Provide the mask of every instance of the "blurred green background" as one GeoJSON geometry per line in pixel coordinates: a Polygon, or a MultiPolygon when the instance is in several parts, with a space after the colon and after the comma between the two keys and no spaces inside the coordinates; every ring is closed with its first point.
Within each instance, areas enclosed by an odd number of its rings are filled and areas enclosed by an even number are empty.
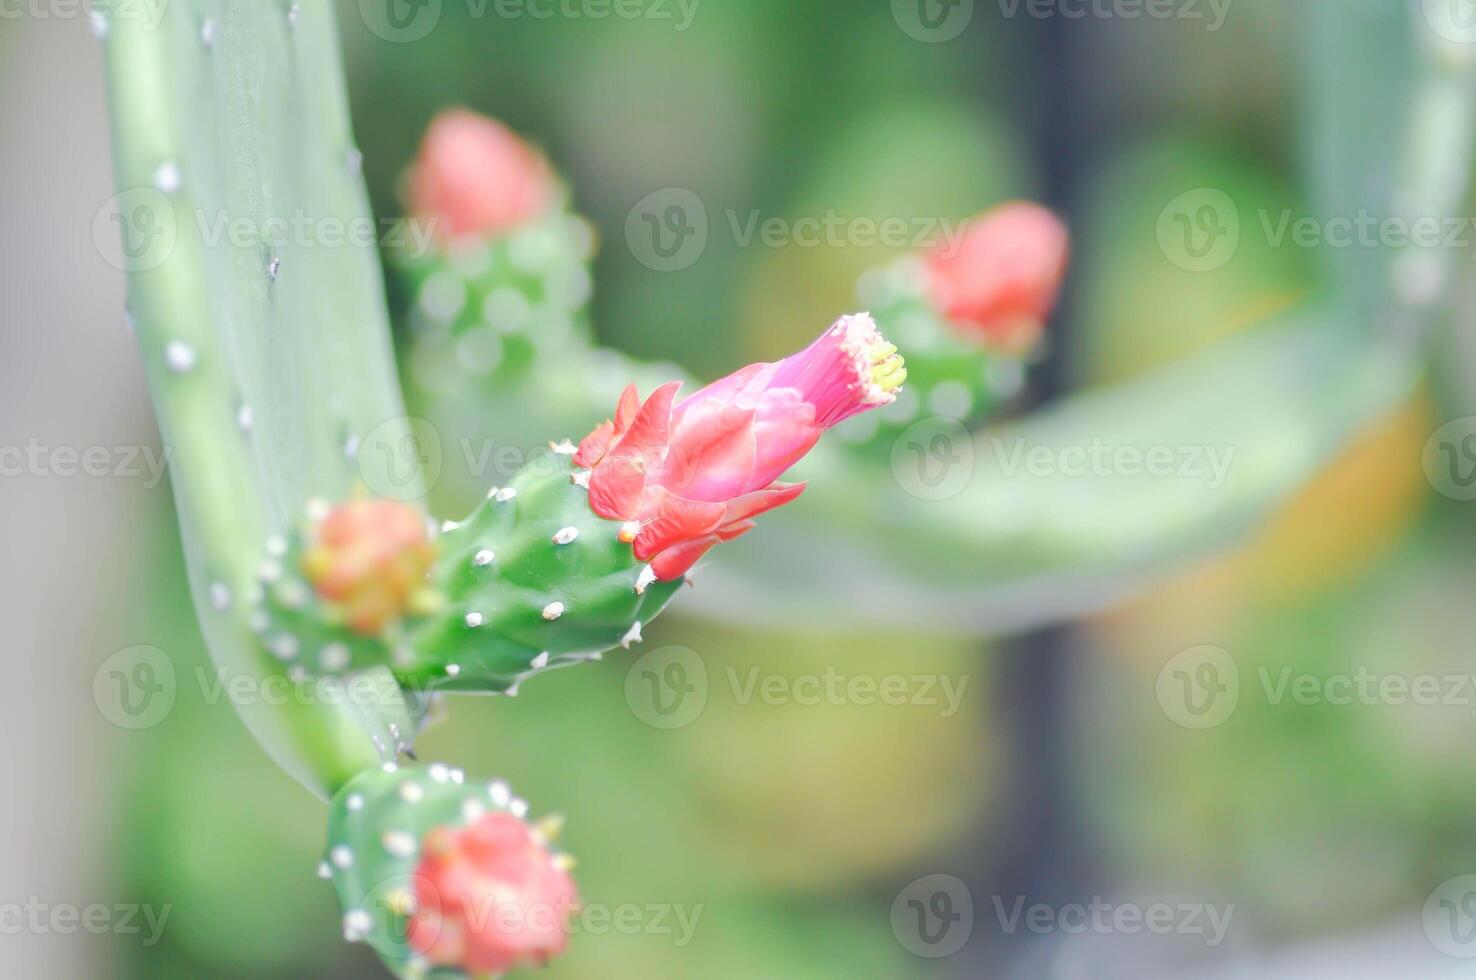
{"type": "MultiPolygon", "coordinates": [[[[625,685],[639,651],[533,681],[519,698],[466,701],[421,740],[421,754],[508,778],[541,811],[563,812],[586,901],[701,912],[688,941],[653,927],[580,936],[544,977],[790,978],[1470,975],[1438,950],[1422,910],[1433,888],[1476,867],[1475,704],[1271,704],[1260,676],[1471,673],[1470,507],[1436,494],[1423,475],[1420,452],[1438,423],[1463,414],[1461,368],[1382,421],[1243,544],[1090,621],[999,642],[943,634],[900,607],[884,633],[826,620],[792,632],[751,632],[672,613],[647,630],[645,651],[676,644],[698,651],[711,680],[706,710],[681,729],[653,728],[632,709],[625,685]],[[1166,898],[1235,907],[1223,946],[1193,935],[1036,932],[1004,922],[1017,897],[1058,908],[1095,897],[1141,906],[1166,898]],[[833,667],[850,676],[943,678],[964,692],[959,704],[745,704],[730,677],[815,675],[833,667]],[[1168,660],[1203,643],[1229,650],[1241,671],[1242,695],[1228,721],[1203,731],[1179,725],[1156,692],[1168,660]],[[973,930],[961,951],[934,959],[911,952],[893,906],[912,881],[934,873],[956,876],[974,897],[973,930]]],[[[434,31],[418,43],[391,44],[366,29],[354,1],[339,4],[356,128],[376,214],[399,214],[396,182],[435,110],[461,103],[502,119],[548,151],[601,235],[593,318],[604,342],[708,376],[795,347],[852,302],[855,276],[893,256],[877,246],[746,248],[716,225],[702,259],[677,275],[649,270],[624,245],[625,216],[644,195],[673,185],[696,191],[712,214],[966,217],[1006,197],[1033,196],[1062,211],[1076,234],[1071,285],[1031,391],[1038,402],[1164,366],[1335,283],[1317,251],[1271,242],[1249,218],[1232,262],[1191,273],[1167,259],[1153,232],[1165,205],[1189,189],[1223,188],[1244,214],[1311,211],[1325,202],[1298,160],[1321,119],[1300,82],[1318,47],[1293,3],[1233,0],[1217,30],[1212,6],[1178,4],[1179,17],[1030,17],[1009,3],[977,3],[958,37],[925,41],[886,0],[701,0],[686,30],[662,18],[513,17],[447,0],[434,31]]],[[[185,682],[166,721],[142,732],[108,726],[91,705],[92,674],[113,650],[143,642],[166,651],[183,677],[210,669],[188,604],[167,487],[100,479],[82,487],[35,475],[3,481],[16,565],[6,576],[18,679],[5,704],[17,752],[2,900],[141,902],[173,909],[156,946],[131,937],[1,937],[38,965],[15,976],[276,978],[379,976],[370,952],[341,944],[332,890],[312,874],[322,842],[323,808],[259,752],[226,705],[185,682]]],[[[82,19],[25,15],[0,21],[0,137],[14,176],[0,187],[0,293],[17,297],[0,332],[4,444],[148,442],[148,405],[121,326],[121,278],[94,255],[89,220],[109,192],[97,55],[82,19]]],[[[1345,3],[1350,16],[1404,4],[1345,3]]],[[[1396,30],[1377,40],[1396,50],[1412,42],[1396,30]]]]}

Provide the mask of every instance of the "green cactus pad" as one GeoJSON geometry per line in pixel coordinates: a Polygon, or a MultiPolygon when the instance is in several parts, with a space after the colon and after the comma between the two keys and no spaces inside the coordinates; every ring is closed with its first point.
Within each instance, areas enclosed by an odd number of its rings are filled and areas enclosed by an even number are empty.
{"type": "Polygon", "coordinates": [[[363,772],[341,789],[331,801],[326,849],[318,874],[333,883],[342,908],[345,940],[367,942],[397,975],[406,978],[465,977],[464,971],[427,965],[408,943],[409,922],[415,908],[416,878],[423,838],[435,827],[467,827],[489,812],[506,811],[522,820],[529,807],[501,781],[468,781],[462,771],[441,764],[401,769],[389,763],[382,768],[363,772]]]}
{"type": "Polygon", "coordinates": [[[966,338],[933,308],[927,297],[923,265],[911,257],[867,273],[858,283],[858,295],[883,331],[900,349],[906,359],[907,381],[896,403],[878,412],[860,416],[838,430],[851,443],[865,449],[877,447],[884,453],[907,427],[925,418],[946,417],[970,427],[995,411],[1022,389],[1026,362],[1034,352],[1017,353],[986,347],[966,338]]]}
{"type": "Polygon", "coordinates": [[[540,349],[567,350],[571,344],[582,345],[590,341],[586,310],[592,287],[588,263],[594,251],[594,231],[587,221],[568,210],[563,200],[538,218],[511,233],[417,255],[399,251],[390,253],[397,287],[407,291],[410,302],[410,370],[417,384],[430,391],[456,390],[466,379],[495,384],[528,371],[540,349]]]}
{"type": "Polygon", "coordinates": [[[605,651],[641,640],[641,629],[663,609],[681,583],[653,581],[648,566],[635,558],[630,544],[620,540],[621,524],[595,515],[568,452],[554,452],[525,467],[508,485],[492,488],[479,508],[463,522],[446,522],[437,539],[438,557],[424,589],[426,607],[376,636],[362,636],[345,629],[301,574],[301,555],[312,532],[306,524],[291,541],[270,541],[262,563],[259,602],[251,621],[266,646],[296,675],[340,674],[387,666],[409,690],[516,694],[519,682],[541,671],[600,658],[605,651]]]}

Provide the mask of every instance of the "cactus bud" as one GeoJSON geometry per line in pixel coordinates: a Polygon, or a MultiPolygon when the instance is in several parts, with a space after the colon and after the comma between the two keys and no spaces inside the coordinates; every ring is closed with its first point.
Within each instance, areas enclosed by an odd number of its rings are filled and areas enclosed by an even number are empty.
{"type": "Polygon", "coordinates": [[[1029,202],[1011,202],[988,211],[971,221],[960,243],[935,250],[927,259],[929,288],[936,308],[957,326],[988,341],[1017,349],[1033,344],[1055,304],[1068,259],[1068,232],[1060,220],[1047,209],[1029,202]]]}
{"type": "Polygon", "coordinates": [[[303,555],[302,568],[308,581],[348,628],[361,635],[377,634],[407,611],[416,592],[422,587],[436,555],[422,513],[406,503],[384,500],[357,500],[336,506],[317,526],[314,539],[303,555]]]}
{"type": "Polygon", "coordinates": [[[469,236],[494,237],[507,233],[537,216],[557,199],[557,189],[549,164],[503,124],[466,109],[452,109],[438,113],[425,134],[419,156],[408,178],[407,194],[411,211],[419,219],[434,221],[437,238],[444,244],[469,236]]]}
{"type": "Polygon", "coordinates": [[[325,858],[318,873],[332,882],[342,906],[344,931],[348,940],[369,942],[398,976],[496,976],[516,967],[546,962],[566,948],[569,917],[579,902],[569,871],[573,861],[553,848],[558,819],[546,819],[532,826],[525,822],[529,806],[500,781],[479,781],[440,763],[404,770],[393,764],[360,773],[337,793],[331,804],[325,858]]]}
{"type": "Polygon", "coordinates": [[[601,517],[640,525],[632,540],[636,559],[649,562],[658,580],[679,579],[713,544],[736,537],[753,527],[753,518],[798,496],[804,486],[775,481],[814,446],[824,430],[858,413],[893,401],[907,373],[900,355],[881,335],[871,317],[865,313],[842,318],[807,348],[778,362],[752,364],[674,404],[678,382],[660,387],[642,405],[633,386],[624,391],[614,418],[600,425],[581,442],[574,463],[592,468],[589,484],[590,507],[601,517]]]}
{"type": "Polygon", "coordinates": [[[489,812],[467,827],[436,827],[426,836],[416,876],[416,913],[409,924],[408,943],[434,965],[460,969],[469,974],[500,974],[517,966],[541,964],[563,951],[568,941],[568,918],[578,905],[577,893],[562,855],[551,855],[542,836],[509,812],[489,812]]]}

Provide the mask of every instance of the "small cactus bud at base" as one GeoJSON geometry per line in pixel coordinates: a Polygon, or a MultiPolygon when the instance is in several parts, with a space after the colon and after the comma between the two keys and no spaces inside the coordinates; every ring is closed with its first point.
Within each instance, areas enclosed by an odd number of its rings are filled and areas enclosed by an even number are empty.
{"type": "Polygon", "coordinates": [[[302,571],[319,596],[338,610],[346,627],[361,635],[376,635],[410,608],[413,595],[422,588],[435,555],[421,512],[407,504],[383,500],[350,501],[335,508],[316,526],[313,539],[302,556],[302,571]]]}
{"type": "Polygon", "coordinates": [[[331,804],[325,857],[319,873],[330,879],[341,901],[345,939],[369,943],[398,975],[435,975],[478,977],[543,963],[562,952],[568,941],[568,919],[578,906],[577,892],[568,871],[573,862],[552,848],[560,821],[551,817],[531,826],[526,821],[527,803],[513,796],[505,783],[473,781],[457,770],[439,765],[361,773],[338,792],[331,804]]]}

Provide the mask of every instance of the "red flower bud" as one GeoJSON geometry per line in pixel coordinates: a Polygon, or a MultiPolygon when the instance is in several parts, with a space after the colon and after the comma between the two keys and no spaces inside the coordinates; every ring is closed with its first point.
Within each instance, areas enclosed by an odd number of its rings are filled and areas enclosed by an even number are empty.
{"type": "Polygon", "coordinates": [[[435,555],[423,514],[406,503],[383,500],[360,500],[338,505],[318,525],[314,539],[303,555],[303,572],[320,597],[339,608],[349,629],[364,635],[376,634],[405,611],[414,593],[422,586],[435,555]]]}
{"type": "Polygon", "coordinates": [[[987,341],[1020,347],[1034,342],[1055,304],[1068,259],[1069,235],[1063,223],[1046,208],[1027,202],[1013,202],[996,207],[970,221],[960,242],[938,247],[926,260],[932,300],[939,311],[965,331],[974,332],[987,341]]]}
{"type": "Polygon", "coordinates": [[[541,837],[511,813],[491,812],[465,828],[437,827],[426,835],[416,875],[416,911],[409,921],[408,944],[435,965],[460,969],[471,975],[500,974],[519,966],[544,964],[568,945],[568,919],[579,903],[575,886],[566,869],[568,859],[550,853],[541,837]]]}
{"type": "Polygon", "coordinates": [[[418,158],[408,178],[407,194],[410,211],[416,218],[434,222],[434,232],[438,240],[446,244],[464,236],[495,236],[506,233],[540,214],[555,199],[556,183],[547,162],[510,130],[498,122],[463,108],[438,113],[426,132],[418,158]]]}
{"type": "Polygon", "coordinates": [[[755,516],[798,497],[804,486],[775,481],[815,445],[823,431],[856,413],[892,402],[906,375],[901,355],[881,335],[867,313],[842,318],[807,348],[778,362],[752,364],[676,403],[677,381],[660,387],[642,404],[633,385],[624,390],[614,419],[601,424],[580,443],[574,462],[592,469],[589,482],[591,508],[602,517],[637,523],[633,551],[662,581],[680,577],[712,546],[750,530],[755,516]]]}

